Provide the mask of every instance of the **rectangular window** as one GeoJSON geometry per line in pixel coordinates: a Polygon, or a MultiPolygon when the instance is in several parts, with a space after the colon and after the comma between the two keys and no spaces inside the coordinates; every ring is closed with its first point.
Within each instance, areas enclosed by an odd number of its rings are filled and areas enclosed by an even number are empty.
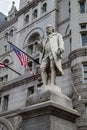
{"type": "Polygon", "coordinates": [[[81,25],[81,29],[86,29],[86,24],[81,24],[80,27],[81,25]]]}
{"type": "Polygon", "coordinates": [[[28,96],[32,95],[34,92],[34,86],[32,86],[28,88],[28,96]]]}
{"type": "Polygon", "coordinates": [[[84,80],[86,84],[87,82],[87,64],[83,64],[84,74],[84,80]]]}
{"type": "Polygon", "coordinates": [[[87,33],[83,33],[82,35],[81,33],[82,40],[82,44],[83,46],[87,46],[87,33]]]}
{"type": "Polygon", "coordinates": [[[8,109],[8,107],[9,95],[7,95],[3,97],[3,111],[7,111],[8,109]]]}
{"type": "Polygon", "coordinates": [[[43,84],[44,83],[41,83],[37,84],[37,87],[41,87],[43,84]]]}
{"type": "Polygon", "coordinates": [[[8,79],[8,75],[4,75],[6,76],[0,77],[0,83],[6,83],[8,79]]]}
{"type": "Polygon", "coordinates": [[[80,5],[80,13],[85,13],[85,2],[81,2],[80,5]]]}
{"type": "Polygon", "coordinates": [[[4,51],[7,52],[8,51],[7,46],[6,44],[4,47],[4,51]]]}

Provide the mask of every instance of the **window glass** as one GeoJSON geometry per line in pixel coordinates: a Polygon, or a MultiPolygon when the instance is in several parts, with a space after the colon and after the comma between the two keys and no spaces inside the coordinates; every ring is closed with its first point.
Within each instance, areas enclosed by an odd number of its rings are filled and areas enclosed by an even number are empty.
{"type": "Polygon", "coordinates": [[[5,35],[5,39],[8,40],[8,31],[5,35]]]}
{"type": "Polygon", "coordinates": [[[81,34],[82,40],[82,45],[85,46],[87,45],[87,33],[83,33],[85,34],[81,34]]]}
{"type": "Polygon", "coordinates": [[[86,24],[82,24],[81,27],[81,29],[86,29],[86,24]]]}
{"type": "Polygon", "coordinates": [[[28,96],[32,95],[34,92],[34,86],[32,86],[28,88],[28,96]]]}
{"type": "Polygon", "coordinates": [[[85,2],[81,2],[80,5],[80,13],[85,13],[85,2]]]}
{"type": "Polygon", "coordinates": [[[7,45],[4,46],[4,51],[7,52],[8,48],[7,50],[7,45]]]}
{"type": "Polygon", "coordinates": [[[8,109],[8,105],[9,95],[5,95],[7,96],[4,96],[3,105],[3,111],[6,111],[8,109]]]}
{"type": "Polygon", "coordinates": [[[47,3],[44,3],[42,7],[42,13],[46,12],[47,10],[47,3]]]}
{"type": "Polygon", "coordinates": [[[25,22],[28,23],[29,21],[29,15],[26,15],[25,18],[25,22]]]}
{"type": "Polygon", "coordinates": [[[86,84],[87,82],[87,64],[83,64],[84,74],[84,80],[86,84]]]}
{"type": "Polygon", "coordinates": [[[33,18],[37,18],[38,12],[38,10],[36,8],[33,13],[33,18]]]}
{"type": "Polygon", "coordinates": [[[29,50],[29,54],[33,54],[33,44],[32,44],[28,46],[29,50]]]}
{"type": "Polygon", "coordinates": [[[10,32],[10,36],[13,37],[13,28],[10,32]]]}

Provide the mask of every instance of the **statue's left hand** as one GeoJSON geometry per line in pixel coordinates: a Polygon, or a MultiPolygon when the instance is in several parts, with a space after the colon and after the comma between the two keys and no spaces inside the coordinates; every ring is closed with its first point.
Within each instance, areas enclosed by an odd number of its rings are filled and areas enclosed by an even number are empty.
{"type": "Polygon", "coordinates": [[[60,48],[59,47],[57,51],[57,55],[58,55],[64,52],[64,50],[60,48]]]}

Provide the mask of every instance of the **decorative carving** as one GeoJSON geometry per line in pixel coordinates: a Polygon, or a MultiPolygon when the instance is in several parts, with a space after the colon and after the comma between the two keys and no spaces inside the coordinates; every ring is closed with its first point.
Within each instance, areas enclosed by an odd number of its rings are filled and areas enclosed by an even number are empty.
{"type": "Polygon", "coordinates": [[[14,130],[12,125],[11,124],[8,120],[4,118],[0,118],[0,130],[14,130]]]}
{"type": "Polygon", "coordinates": [[[20,130],[21,128],[22,117],[18,116],[14,117],[14,122],[15,130],[20,130]]]}

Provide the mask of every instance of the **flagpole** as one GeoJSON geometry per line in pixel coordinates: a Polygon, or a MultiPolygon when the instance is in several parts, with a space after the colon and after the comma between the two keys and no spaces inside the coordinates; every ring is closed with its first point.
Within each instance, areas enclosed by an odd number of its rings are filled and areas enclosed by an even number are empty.
{"type": "Polygon", "coordinates": [[[7,68],[8,68],[17,74],[21,76],[21,74],[13,69],[11,68],[7,65],[3,63],[0,63],[1,64],[5,66],[7,68]]]}
{"type": "Polygon", "coordinates": [[[13,44],[9,41],[6,41],[11,45],[12,45],[18,49],[30,58],[35,62],[40,65],[40,63],[38,62],[33,58],[23,51],[13,44]]]}

